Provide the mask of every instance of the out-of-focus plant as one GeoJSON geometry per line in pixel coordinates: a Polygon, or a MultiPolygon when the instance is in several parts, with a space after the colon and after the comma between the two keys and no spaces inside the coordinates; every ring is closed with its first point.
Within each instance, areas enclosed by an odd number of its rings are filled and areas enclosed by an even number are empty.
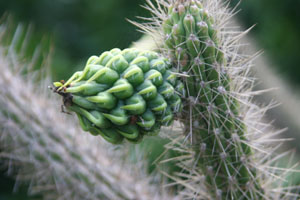
{"type": "MultiPolygon", "coordinates": [[[[182,97],[184,105],[180,120],[184,123],[185,140],[190,139],[192,147],[187,147],[176,140],[172,148],[182,148],[181,152],[186,152],[185,156],[179,157],[178,161],[190,171],[189,176],[182,174],[184,185],[188,191],[184,194],[188,198],[227,199],[278,199],[294,197],[290,192],[291,187],[283,188],[283,183],[279,177],[287,170],[274,167],[278,161],[273,153],[276,149],[277,142],[275,142],[273,137],[282,131],[273,132],[269,123],[264,123],[262,116],[272,105],[262,108],[252,103],[252,99],[259,91],[252,91],[253,81],[248,74],[256,55],[244,55],[241,50],[240,38],[246,34],[230,26],[230,19],[234,13],[228,11],[220,1],[199,1],[195,0],[181,1],[169,1],[157,0],[154,5],[150,0],[147,8],[154,16],[148,19],[149,23],[141,24],[134,23],[145,32],[155,37],[160,36],[158,49],[172,62],[174,68],[185,84],[186,95],[182,97]]],[[[182,185],[177,176],[176,181],[182,185]]]]}
{"type": "Polygon", "coordinates": [[[237,15],[240,22],[243,22],[244,26],[250,26],[253,24],[257,24],[255,29],[250,34],[255,37],[256,44],[265,51],[264,56],[268,58],[271,63],[271,67],[280,73],[281,77],[286,79],[289,83],[295,87],[299,86],[300,82],[299,76],[300,72],[297,64],[300,60],[298,53],[300,50],[300,38],[298,37],[300,33],[299,13],[298,11],[300,7],[300,1],[288,0],[284,1],[278,0],[267,0],[261,1],[259,0],[245,1],[234,0],[230,2],[231,6],[238,6],[241,11],[237,15]],[[273,7],[268,5],[273,4],[273,7]]]}
{"type": "MultiPolygon", "coordinates": [[[[27,38],[23,39],[23,35],[31,36],[27,29],[21,29],[22,25],[17,25],[15,29],[8,29],[12,26],[10,21],[4,21],[0,27],[1,40],[4,36],[12,35],[10,42],[5,45],[1,45],[0,64],[1,73],[0,78],[0,122],[1,165],[7,168],[8,174],[14,176],[18,184],[29,182],[29,194],[38,194],[45,199],[171,199],[166,193],[160,193],[160,188],[150,184],[150,182],[141,168],[143,161],[138,161],[134,164],[128,162],[122,152],[117,147],[109,146],[98,138],[92,137],[83,133],[70,117],[66,118],[65,114],[58,112],[60,108],[56,100],[51,97],[48,90],[49,76],[44,74],[43,79],[39,78],[41,71],[27,71],[34,67],[42,67],[46,69],[49,64],[46,58],[37,66],[36,56],[28,57],[25,61],[23,55],[27,49],[27,38]]],[[[39,55],[44,52],[37,49],[35,55],[39,55]]]]}
{"type": "MultiPolygon", "coordinates": [[[[129,4],[127,1],[119,0],[100,1],[96,0],[89,1],[67,0],[56,0],[52,1],[44,0],[35,0],[29,1],[25,0],[12,0],[8,1],[0,1],[0,15],[7,11],[13,12],[17,21],[32,22],[38,27],[38,32],[43,32],[50,33],[55,46],[55,50],[52,58],[51,73],[52,77],[59,80],[64,79],[67,75],[71,75],[74,71],[79,69],[84,62],[90,55],[103,52],[116,46],[120,48],[126,48],[134,41],[141,37],[141,33],[136,32],[131,24],[127,23],[125,18],[133,18],[138,15],[146,14],[145,10],[139,5],[143,3],[141,0],[131,0],[129,4]]],[[[37,37],[37,42],[40,41],[37,37]]]]}
{"type": "MultiPolygon", "coordinates": [[[[291,170],[278,167],[277,160],[287,154],[274,154],[280,145],[275,138],[282,131],[274,131],[269,123],[264,121],[263,115],[272,105],[262,108],[252,103],[253,96],[261,92],[252,91],[253,79],[248,75],[255,56],[243,55],[239,40],[245,33],[231,27],[230,20],[232,14],[219,0],[209,1],[190,0],[186,1],[157,0],[155,5],[149,0],[147,9],[154,15],[145,25],[137,24],[142,30],[158,39],[154,41],[157,50],[165,59],[159,60],[155,53],[147,51],[148,55],[133,52],[130,59],[120,51],[116,49],[88,61],[92,65],[76,75],[67,82],[55,83],[55,90],[64,96],[64,105],[69,108],[76,103],[70,91],[76,82],[85,80],[88,84],[95,80],[99,84],[107,78],[104,73],[116,71],[116,76],[111,84],[119,90],[112,92],[115,98],[124,97],[125,105],[119,106],[117,111],[112,113],[106,108],[97,108],[99,120],[107,119],[114,122],[121,117],[129,118],[131,127],[151,120],[149,130],[171,116],[167,107],[178,101],[169,101],[174,94],[179,94],[184,105],[181,114],[174,115],[180,121],[173,126],[181,123],[181,127],[176,127],[176,132],[170,133],[170,129],[164,129],[165,135],[172,140],[165,148],[176,153],[167,157],[163,162],[172,161],[177,167],[174,174],[171,168],[165,168],[161,172],[172,180],[169,185],[178,185],[175,191],[178,198],[197,199],[281,199],[298,198],[293,186],[283,185],[283,178],[291,170]],[[159,96],[151,90],[151,95],[134,94],[140,98],[128,99],[122,95],[129,92],[126,81],[134,84],[135,92],[153,89],[164,95],[166,91],[173,93],[159,102],[163,110],[157,110],[158,102],[151,102],[159,96]],[[144,117],[125,108],[140,106],[143,101],[155,115],[144,117]],[[165,83],[173,86],[167,87],[153,79],[152,74],[146,76],[151,69],[159,72],[165,83]],[[183,84],[170,83],[175,76],[185,84],[178,91],[176,86],[183,84]],[[172,65],[172,73],[167,73],[163,68],[168,60],[172,65]],[[140,76],[150,82],[140,90],[142,82],[136,83],[140,76]],[[148,63],[141,63],[133,59],[141,56],[147,57],[148,63]],[[119,62],[123,58],[130,64],[119,62]],[[154,99],[148,99],[152,94],[154,99]]],[[[17,73],[15,81],[10,81],[18,66],[9,71],[4,71],[2,85],[9,85],[8,89],[2,91],[3,97],[0,103],[3,108],[1,114],[4,123],[2,137],[5,145],[3,157],[17,158],[15,163],[23,163],[21,174],[30,176],[37,185],[42,185],[42,193],[47,198],[60,198],[89,199],[104,198],[125,199],[172,198],[163,191],[156,192],[159,181],[151,176],[149,181],[141,179],[140,168],[134,168],[129,162],[123,165],[119,162],[123,154],[101,142],[101,147],[97,141],[74,133],[79,128],[73,123],[64,118],[64,123],[54,123],[59,118],[55,112],[55,103],[44,98],[48,94],[31,83],[33,79],[28,72],[23,80],[17,73]],[[132,179],[126,177],[130,172],[120,169],[124,166],[136,169],[132,179]],[[34,175],[30,169],[37,170],[40,165],[44,169],[34,175]],[[19,89],[16,83],[26,84],[26,90],[19,89]],[[50,192],[55,191],[57,196],[48,196],[50,192]],[[101,151],[101,159],[96,158],[101,151]],[[24,166],[24,160],[30,164],[24,166]],[[117,172],[125,176],[116,176],[117,172]],[[40,94],[33,94],[36,89],[40,94]],[[45,172],[45,177],[38,176],[45,172]],[[19,133],[15,138],[13,132],[19,133]],[[24,103],[23,99],[30,101],[24,103]]],[[[99,126],[92,103],[104,103],[94,101],[84,93],[85,87],[83,93],[79,95],[85,102],[77,104],[80,109],[72,110],[78,113],[81,126],[96,135],[92,130],[99,126]]],[[[130,129],[125,128],[113,133],[128,136],[130,129]]],[[[101,92],[93,97],[100,100],[103,96],[101,92]]],[[[138,158],[140,154],[133,156],[138,158]]]]}

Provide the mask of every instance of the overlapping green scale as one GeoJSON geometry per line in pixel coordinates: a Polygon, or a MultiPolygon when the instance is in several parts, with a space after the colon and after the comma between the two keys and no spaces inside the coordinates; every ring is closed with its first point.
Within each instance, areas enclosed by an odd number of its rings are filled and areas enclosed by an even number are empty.
{"type": "Polygon", "coordinates": [[[171,66],[166,60],[153,51],[140,51],[136,49],[129,48],[122,51],[119,49],[114,49],[103,53],[99,56],[93,56],[89,58],[83,71],[75,72],[67,82],[54,82],[56,92],[63,96],[64,105],[78,116],[79,122],[83,130],[89,132],[93,135],[100,135],[109,142],[114,143],[119,143],[125,138],[132,142],[137,142],[141,140],[144,135],[157,135],[161,126],[166,126],[171,124],[176,114],[181,108],[181,97],[184,93],[183,84],[179,81],[174,73],[170,70],[171,66]]]}

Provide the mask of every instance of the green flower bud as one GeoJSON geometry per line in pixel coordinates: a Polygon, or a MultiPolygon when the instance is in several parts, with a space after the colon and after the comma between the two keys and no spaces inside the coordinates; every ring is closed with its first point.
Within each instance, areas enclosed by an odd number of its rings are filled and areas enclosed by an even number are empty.
{"type": "Polygon", "coordinates": [[[119,133],[125,137],[129,139],[136,139],[139,135],[139,130],[137,126],[135,125],[128,124],[130,125],[121,126],[117,128],[118,133],[119,133]]]}
{"type": "Polygon", "coordinates": [[[163,79],[162,74],[158,71],[153,69],[149,71],[145,74],[145,78],[148,80],[149,80],[157,87],[163,84],[163,79]]]}
{"type": "Polygon", "coordinates": [[[119,99],[125,99],[129,97],[134,93],[132,85],[128,83],[129,82],[125,79],[120,79],[116,81],[112,88],[108,89],[107,92],[112,93],[119,99]]]}
{"type": "Polygon", "coordinates": [[[99,84],[94,81],[89,82],[83,81],[79,81],[81,82],[77,82],[71,85],[69,86],[71,87],[66,88],[66,92],[71,93],[76,93],[80,95],[88,96],[90,95],[94,95],[109,88],[109,86],[105,84],[99,84]]]}
{"type": "Polygon", "coordinates": [[[169,99],[174,93],[175,90],[171,84],[167,82],[164,82],[163,85],[158,88],[159,93],[164,96],[165,99],[169,99]]]}
{"type": "Polygon", "coordinates": [[[149,130],[146,131],[142,130],[141,132],[144,134],[151,136],[155,136],[159,134],[160,130],[160,128],[161,124],[158,122],[156,122],[153,127],[149,130]]]}
{"type": "Polygon", "coordinates": [[[72,100],[72,102],[81,107],[87,109],[94,109],[98,106],[96,104],[91,102],[84,97],[75,95],[73,95],[72,100]]]}
{"type": "Polygon", "coordinates": [[[167,104],[163,97],[161,96],[163,95],[158,94],[155,99],[154,99],[150,101],[149,102],[149,108],[153,111],[157,113],[161,113],[166,109],[167,105],[167,104]]]}
{"type": "Polygon", "coordinates": [[[147,80],[142,83],[142,84],[137,87],[138,94],[142,95],[142,96],[145,100],[149,100],[154,99],[157,95],[157,88],[153,85],[151,81],[147,80]]]}
{"type": "Polygon", "coordinates": [[[116,129],[110,128],[108,129],[97,129],[98,134],[102,136],[105,140],[111,143],[116,144],[121,143],[123,141],[124,137],[118,133],[116,129]]]}
{"type": "Polygon", "coordinates": [[[171,108],[168,106],[165,110],[160,116],[159,114],[158,120],[160,123],[167,126],[168,124],[169,126],[172,121],[173,119],[173,114],[171,108]]]}
{"type": "Polygon", "coordinates": [[[144,56],[140,56],[136,58],[132,61],[131,61],[130,65],[137,65],[144,73],[148,71],[149,71],[150,67],[148,58],[144,56]]]}
{"type": "Polygon", "coordinates": [[[119,74],[117,72],[106,67],[103,67],[97,71],[94,75],[87,80],[87,82],[90,82],[95,80],[98,83],[106,84],[110,85],[114,83],[115,81],[119,79],[119,74]]]}
{"type": "Polygon", "coordinates": [[[167,66],[165,62],[161,59],[155,59],[151,61],[150,64],[150,68],[153,69],[157,70],[158,71],[162,74],[164,74],[166,70],[167,66]]]}
{"type": "Polygon", "coordinates": [[[128,63],[125,58],[121,55],[117,55],[107,62],[106,67],[110,68],[118,72],[119,74],[126,70],[128,67],[129,66],[128,63]]]}
{"type": "Polygon", "coordinates": [[[125,49],[120,53],[127,61],[129,63],[136,58],[137,58],[137,57],[140,52],[141,51],[136,50],[138,49],[129,48],[127,49],[125,49]]]}
{"type": "Polygon", "coordinates": [[[179,112],[181,109],[182,104],[181,103],[181,99],[177,94],[173,94],[175,95],[172,95],[168,101],[168,103],[173,112],[179,112]]]}
{"type": "Polygon", "coordinates": [[[109,142],[116,144],[121,142],[125,137],[128,141],[136,143],[141,141],[144,135],[154,135],[158,134],[161,126],[170,124],[181,106],[181,102],[178,94],[184,93],[181,81],[177,77],[176,73],[170,72],[170,63],[166,59],[161,57],[158,53],[151,51],[140,51],[136,49],[126,49],[122,51],[116,48],[101,54],[100,57],[93,56],[89,59],[85,68],[81,71],[74,73],[66,83],[60,82],[55,82],[55,92],[63,96],[64,105],[68,110],[76,113],[80,125],[84,131],[87,131],[96,136],[99,135],[109,142]]]}
{"type": "Polygon", "coordinates": [[[100,58],[96,56],[91,56],[88,60],[86,64],[86,65],[95,64],[95,62],[100,58]]]}
{"type": "Polygon", "coordinates": [[[148,58],[149,61],[152,61],[154,59],[160,58],[159,57],[158,53],[157,53],[153,51],[142,51],[137,55],[139,56],[143,56],[147,58],[148,58]]]}
{"type": "Polygon", "coordinates": [[[95,110],[91,111],[90,112],[84,109],[74,105],[68,107],[69,110],[76,112],[76,113],[81,115],[90,121],[91,123],[100,128],[106,128],[110,127],[110,123],[109,122],[101,113],[101,112],[95,110]]]}
{"type": "Polygon", "coordinates": [[[155,124],[156,117],[155,116],[151,110],[150,112],[149,108],[145,113],[142,114],[138,120],[137,124],[145,130],[150,130],[155,124]]]}
{"type": "Polygon", "coordinates": [[[136,94],[134,94],[134,95],[127,99],[126,98],[125,105],[120,108],[127,110],[130,114],[134,115],[138,115],[144,113],[146,109],[146,103],[144,99],[140,95],[136,94]]]}
{"type": "Polygon", "coordinates": [[[136,65],[131,65],[123,74],[123,78],[127,79],[129,83],[133,85],[134,86],[141,84],[144,80],[144,75],[142,69],[140,68],[136,65]]]}
{"type": "Polygon", "coordinates": [[[113,48],[115,49],[111,49],[110,52],[113,56],[120,54],[121,50],[118,48],[113,48]]]}
{"type": "Polygon", "coordinates": [[[164,81],[166,81],[173,85],[174,86],[175,86],[177,78],[176,74],[173,72],[169,70],[167,70],[164,74],[163,79],[164,77],[164,81]]]}
{"type": "Polygon", "coordinates": [[[122,101],[120,101],[117,107],[112,110],[108,113],[103,113],[104,116],[114,124],[117,125],[126,125],[128,123],[129,119],[128,115],[127,115],[125,110],[121,108],[124,105],[122,101]]]}
{"type": "Polygon", "coordinates": [[[107,52],[102,53],[99,58],[95,63],[96,64],[104,66],[108,63],[108,61],[112,59],[113,58],[113,54],[111,52],[105,51],[107,52]]]}
{"type": "Polygon", "coordinates": [[[90,96],[86,97],[87,100],[91,102],[96,103],[98,107],[106,109],[111,109],[115,107],[116,105],[117,100],[113,95],[106,91],[105,92],[101,92],[99,93],[95,96],[90,96]]]}

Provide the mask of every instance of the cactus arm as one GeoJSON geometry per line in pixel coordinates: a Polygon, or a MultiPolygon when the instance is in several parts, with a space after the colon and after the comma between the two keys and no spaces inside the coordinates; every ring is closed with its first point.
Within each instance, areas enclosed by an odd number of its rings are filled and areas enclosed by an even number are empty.
{"type": "Polygon", "coordinates": [[[168,13],[162,13],[161,29],[166,38],[164,47],[166,52],[171,52],[171,58],[174,66],[174,70],[183,75],[181,79],[184,85],[186,92],[186,97],[182,99],[184,104],[181,121],[186,125],[187,135],[191,136],[196,157],[195,162],[205,176],[207,190],[210,194],[211,198],[218,199],[225,199],[229,198],[238,199],[262,199],[265,195],[261,185],[256,175],[256,169],[250,168],[244,163],[248,162],[252,154],[251,148],[246,142],[247,129],[242,119],[239,118],[240,114],[240,107],[238,101],[232,92],[232,88],[231,78],[226,72],[227,61],[222,50],[215,25],[214,19],[210,16],[209,12],[203,9],[202,3],[197,0],[189,0],[184,2],[180,1],[169,3],[168,13]],[[251,182],[252,187],[248,187],[251,182]]]}

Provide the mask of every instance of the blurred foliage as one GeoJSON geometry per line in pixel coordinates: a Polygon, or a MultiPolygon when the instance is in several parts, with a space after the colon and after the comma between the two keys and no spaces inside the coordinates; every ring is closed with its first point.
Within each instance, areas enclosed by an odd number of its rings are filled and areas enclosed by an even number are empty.
{"type": "MultiPolygon", "coordinates": [[[[5,13],[1,19],[0,30],[1,38],[0,45],[4,47],[5,51],[4,54],[9,56],[9,52],[12,51],[18,55],[18,60],[22,62],[25,65],[22,72],[23,74],[30,73],[34,71],[39,70],[51,56],[51,50],[52,42],[50,33],[46,34],[41,32],[31,23],[21,23],[17,21],[14,17],[8,13],[5,13]]],[[[38,74],[42,74],[40,70],[38,74]]]]}
{"type": "MultiPolygon", "coordinates": [[[[72,73],[82,67],[90,55],[99,54],[114,47],[125,48],[133,41],[137,40],[142,35],[137,32],[135,27],[126,21],[126,18],[131,19],[136,19],[135,16],[149,16],[148,12],[139,5],[145,4],[143,0],[112,0],[108,1],[104,0],[92,0],[88,1],[78,0],[12,0],[8,1],[0,1],[0,15],[8,10],[13,12],[17,17],[18,21],[29,21],[34,23],[39,31],[52,34],[55,48],[52,71],[55,79],[62,79],[69,76],[72,73]]],[[[296,83],[300,84],[299,76],[300,72],[298,65],[300,58],[298,55],[300,51],[300,25],[299,21],[300,17],[300,0],[288,0],[284,1],[278,0],[254,0],[248,1],[242,0],[238,8],[243,10],[237,14],[245,29],[256,23],[256,27],[251,32],[260,48],[264,50],[266,54],[281,73],[285,75],[287,79],[296,83]]],[[[234,6],[241,0],[231,0],[231,5],[234,6]]]]}
{"type": "MultiPolygon", "coordinates": [[[[136,20],[136,16],[149,16],[148,12],[139,5],[144,4],[144,0],[90,0],[88,1],[79,0],[0,0],[0,16],[9,11],[15,15],[15,21],[24,23],[23,27],[17,26],[11,26],[13,33],[19,28],[34,30],[35,33],[31,40],[30,44],[32,48],[28,47],[27,56],[33,55],[36,45],[42,41],[44,41],[41,48],[50,47],[49,41],[53,42],[54,50],[52,62],[52,74],[54,80],[64,79],[76,71],[82,68],[88,58],[94,54],[99,55],[104,51],[117,47],[122,49],[128,47],[132,42],[140,38],[142,34],[136,31],[136,27],[127,22],[126,18],[136,20]],[[34,26],[30,25],[25,25],[33,22],[34,26]]],[[[300,12],[298,12],[300,5],[300,0],[253,0],[249,1],[243,0],[237,8],[243,10],[237,14],[245,29],[256,23],[256,26],[251,33],[255,38],[259,46],[271,60],[280,72],[286,76],[286,78],[295,83],[300,84],[300,69],[298,65],[300,58],[298,55],[300,51],[300,12]]],[[[14,181],[1,173],[0,180],[0,185],[5,187],[0,187],[0,199],[26,199],[26,189],[21,189],[15,194],[11,195],[14,185],[14,181]]],[[[141,145],[150,164],[147,171],[152,172],[155,166],[151,164],[158,155],[163,152],[162,148],[152,147],[157,143],[161,143],[159,147],[166,142],[163,140],[153,139],[151,143],[141,145]]],[[[1,42],[8,44],[14,39],[8,36],[6,40],[1,42]]],[[[240,0],[230,0],[231,5],[235,6],[240,0]]],[[[174,167],[174,171],[179,170],[174,167]]]]}
{"type": "Polygon", "coordinates": [[[300,58],[299,54],[300,50],[300,11],[299,13],[300,5],[300,0],[253,0],[249,1],[245,0],[232,0],[230,5],[234,6],[239,2],[241,3],[237,8],[242,10],[238,14],[239,21],[243,24],[244,28],[249,27],[256,23],[255,28],[251,31],[250,35],[254,36],[256,43],[265,53],[264,55],[268,57],[271,62],[272,66],[276,67],[279,72],[292,84],[294,83],[300,86],[300,67],[299,69],[300,58]]]}
{"type": "MultiPolygon", "coordinates": [[[[167,171],[170,176],[172,176],[177,172],[183,172],[183,169],[176,165],[176,159],[172,160],[167,159],[174,158],[184,155],[183,154],[171,149],[168,149],[166,152],[165,146],[171,142],[171,140],[167,138],[155,137],[147,137],[147,138],[143,140],[140,144],[136,145],[137,144],[130,144],[130,158],[132,162],[136,162],[139,160],[137,159],[143,160],[147,160],[147,169],[146,169],[148,174],[154,173],[155,169],[159,163],[160,170],[167,171]],[[167,160],[169,161],[167,162],[163,162],[167,160]]],[[[171,181],[170,177],[167,181],[171,181]]]]}
{"type": "Polygon", "coordinates": [[[33,196],[27,197],[27,191],[29,186],[28,185],[24,185],[16,187],[15,180],[8,178],[3,175],[0,178],[0,183],[1,187],[0,192],[0,200],[40,200],[41,198],[37,196],[33,196]],[[11,192],[13,190],[16,192],[11,192]]]}
{"type": "Polygon", "coordinates": [[[41,32],[52,34],[55,48],[54,55],[52,62],[52,69],[54,79],[62,79],[68,77],[75,71],[82,67],[90,55],[99,55],[104,51],[115,47],[124,48],[128,47],[131,42],[137,40],[142,34],[136,31],[135,27],[125,20],[127,19],[136,19],[135,16],[147,16],[147,12],[139,5],[145,2],[141,0],[132,0],[128,1],[122,0],[92,0],[88,1],[74,0],[11,0],[9,1],[0,1],[0,15],[7,11],[11,11],[16,17],[18,21],[33,22],[41,32]]]}

